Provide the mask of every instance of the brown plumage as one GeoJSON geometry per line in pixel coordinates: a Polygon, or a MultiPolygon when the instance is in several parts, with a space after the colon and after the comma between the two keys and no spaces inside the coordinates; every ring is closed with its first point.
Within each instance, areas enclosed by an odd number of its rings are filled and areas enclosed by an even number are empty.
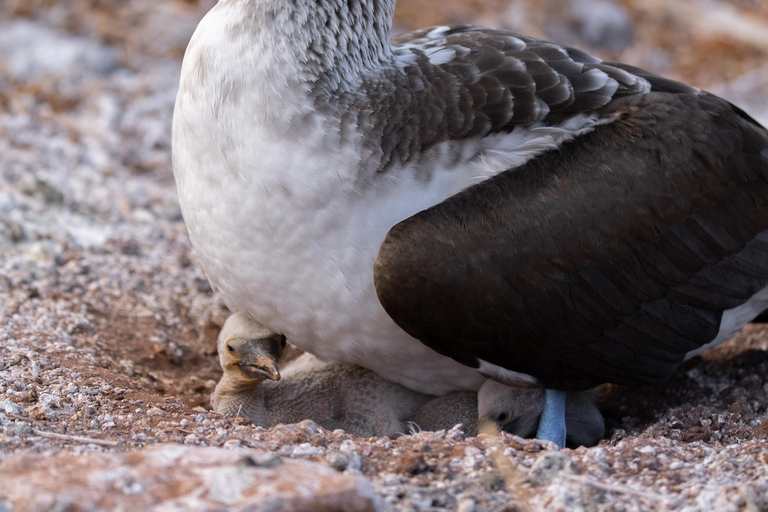
{"type": "Polygon", "coordinates": [[[377,292],[384,308],[403,329],[435,350],[476,368],[481,360],[537,378],[541,386],[584,389],[605,382],[636,385],[660,382],[676,369],[688,353],[716,339],[723,311],[739,306],[768,285],[768,132],[740,110],[711,94],[683,92],[658,92],[615,99],[600,112],[617,120],[470,188],[394,226],[382,246],[374,270],[377,292]]]}

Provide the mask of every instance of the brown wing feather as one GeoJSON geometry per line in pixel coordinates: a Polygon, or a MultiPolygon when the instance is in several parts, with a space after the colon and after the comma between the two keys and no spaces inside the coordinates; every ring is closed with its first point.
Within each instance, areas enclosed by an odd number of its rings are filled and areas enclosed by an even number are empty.
{"type": "Polygon", "coordinates": [[[435,350],[473,367],[482,359],[511,370],[531,374],[554,386],[590,386],[601,383],[642,384],[662,380],[679,365],[686,353],[716,338],[722,311],[739,305],[768,283],[768,133],[725,101],[707,94],[685,92],[638,95],[615,99],[601,111],[620,118],[524,164],[483,182],[395,226],[384,241],[375,266],[375,285],[383,307],[402,328],[435,350]]]}

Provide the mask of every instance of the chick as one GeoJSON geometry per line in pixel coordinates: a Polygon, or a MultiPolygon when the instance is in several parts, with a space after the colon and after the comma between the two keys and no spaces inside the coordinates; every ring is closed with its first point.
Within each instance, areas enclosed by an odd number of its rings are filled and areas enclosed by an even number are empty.
{"type": "Polygon", "coordinates": [[[227,320],[218,339],[219,356],[224,375],[216,387],[211,400],[215,411],[230,417],[238,416],[249,418],[257,425],[268,427],[283,423],[293,423],[309,419],[330,430],[339,428],[359,436],[395,436],[408,431],[408,420],[433,397],[412,391],[383,379],[371,371],[354,365],[322,362],[310,354],[303,354],[285,368],[281,378],[277,365],[285,347],[285,338],[268,331],[245,315],[238,312],[227,320]]]}
{"type": "MultiPolygon", "coordinates": [[[[525,438],[535,436],[544,406],[544,390],[539,388],[516,388],[505,386],[493,381],[487,381],[478,392],[478,412],[480,425],[490,421],[499,429],[525,438]]],[[[580,446],[594,446],[603,438],[605,431],[603,417],[592,401],[591,392],[568,392],[566,396],[566,409],[565,413],[566,429],[566,446],[573,448],[580,446]]]]}
{"type": "Polygon", "coordinates": [[[458,392],[440,397],[433,397],[411,418],[410,422],[418,427],[422,431],[429,431],[448,430],[458,424],[462,424],[462,430],[469,436],[475,436],[478,432],[478,413],[477,392],[458,392]]]}

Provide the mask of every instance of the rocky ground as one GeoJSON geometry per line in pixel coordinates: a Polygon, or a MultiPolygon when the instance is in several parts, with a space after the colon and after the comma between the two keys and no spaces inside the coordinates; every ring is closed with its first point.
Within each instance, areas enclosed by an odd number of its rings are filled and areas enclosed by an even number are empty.
{"type": "MultiPolygon", "coordinates": [[[[4,0],[0,5],[0,511],[159,510],[390,510],[529,511],[538,510],[633,511],[682,510],[747,511],[768,510],[768,325],[750,324],[729,343],[689,362],[663,386],[648,389],[602,388],[599,395],[609,434],[598,448],[556,451],[544,443],[505,436],[466,437],[459,429],[402,436],[398,439],[356,438],[341,431],[329,432],[309,422],[266,430],[210,413],[208,398],[219,375],[214,338],[228,313],[210,289],[188,241],[176,199],[170,163],[170,124],[181,55],[192,29],[213,0],[67,0],[4,0]]],[[[400,30],[436,23],[475,21],[514,29],[586,47],[606,58],[621,59],[699,85],[729,97],[764,123],[768,123],[768,6],[764,0],[717,1],[555,0],[401,0],[397,20],[400,30]]]]}

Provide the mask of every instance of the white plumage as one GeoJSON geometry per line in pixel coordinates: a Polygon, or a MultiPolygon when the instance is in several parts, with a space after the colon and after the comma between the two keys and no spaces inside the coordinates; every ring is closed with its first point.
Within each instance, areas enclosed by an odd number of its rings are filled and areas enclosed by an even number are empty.
{"type": "MultiPolygon", "coordinates": [[[[297,38],[312,37],[309,27],[289,26],[303,17],[263,26],[253,12],[262,3],[239,0],[222,0],[204,17],[191,41],[185,57],[173,125],[174,169],[181,206],[193,245],[212,284],[233,311],[244,311],[273,331],[285,334],[294,345],[325,360],[350,362],[369,368],[386,378],[422,393],[441,394],[456,390],[477,390],[485,379],[475,371],[429,349],[400,329],[381,307],[374,288],[372,268],[380,245],[391,226],[475,183],[495,175],[608,120],[592,114],[578,116],[559,128],[534,125],[479,139],[440,142],[427,155],[377,180],[359,179],[374,163],[354,125],[342,126],[336,116],[319,114],[300,75],[297,56],[291,54],[295,45],[281,44],[284,31],[297,38]],[[428,181],[421,179],[420,166],[435,169],[428,181]]],[[[379,55],[365,55],[374,63],[365,69],[338,54],[335,71],[346,70],[339,78],[342,88],[352,88],[362,75],[397,69],[397,53],[387,46],[379,55]]],[[[439,52],[431,56],[443,61],[448,54],[439,52]]]]}

